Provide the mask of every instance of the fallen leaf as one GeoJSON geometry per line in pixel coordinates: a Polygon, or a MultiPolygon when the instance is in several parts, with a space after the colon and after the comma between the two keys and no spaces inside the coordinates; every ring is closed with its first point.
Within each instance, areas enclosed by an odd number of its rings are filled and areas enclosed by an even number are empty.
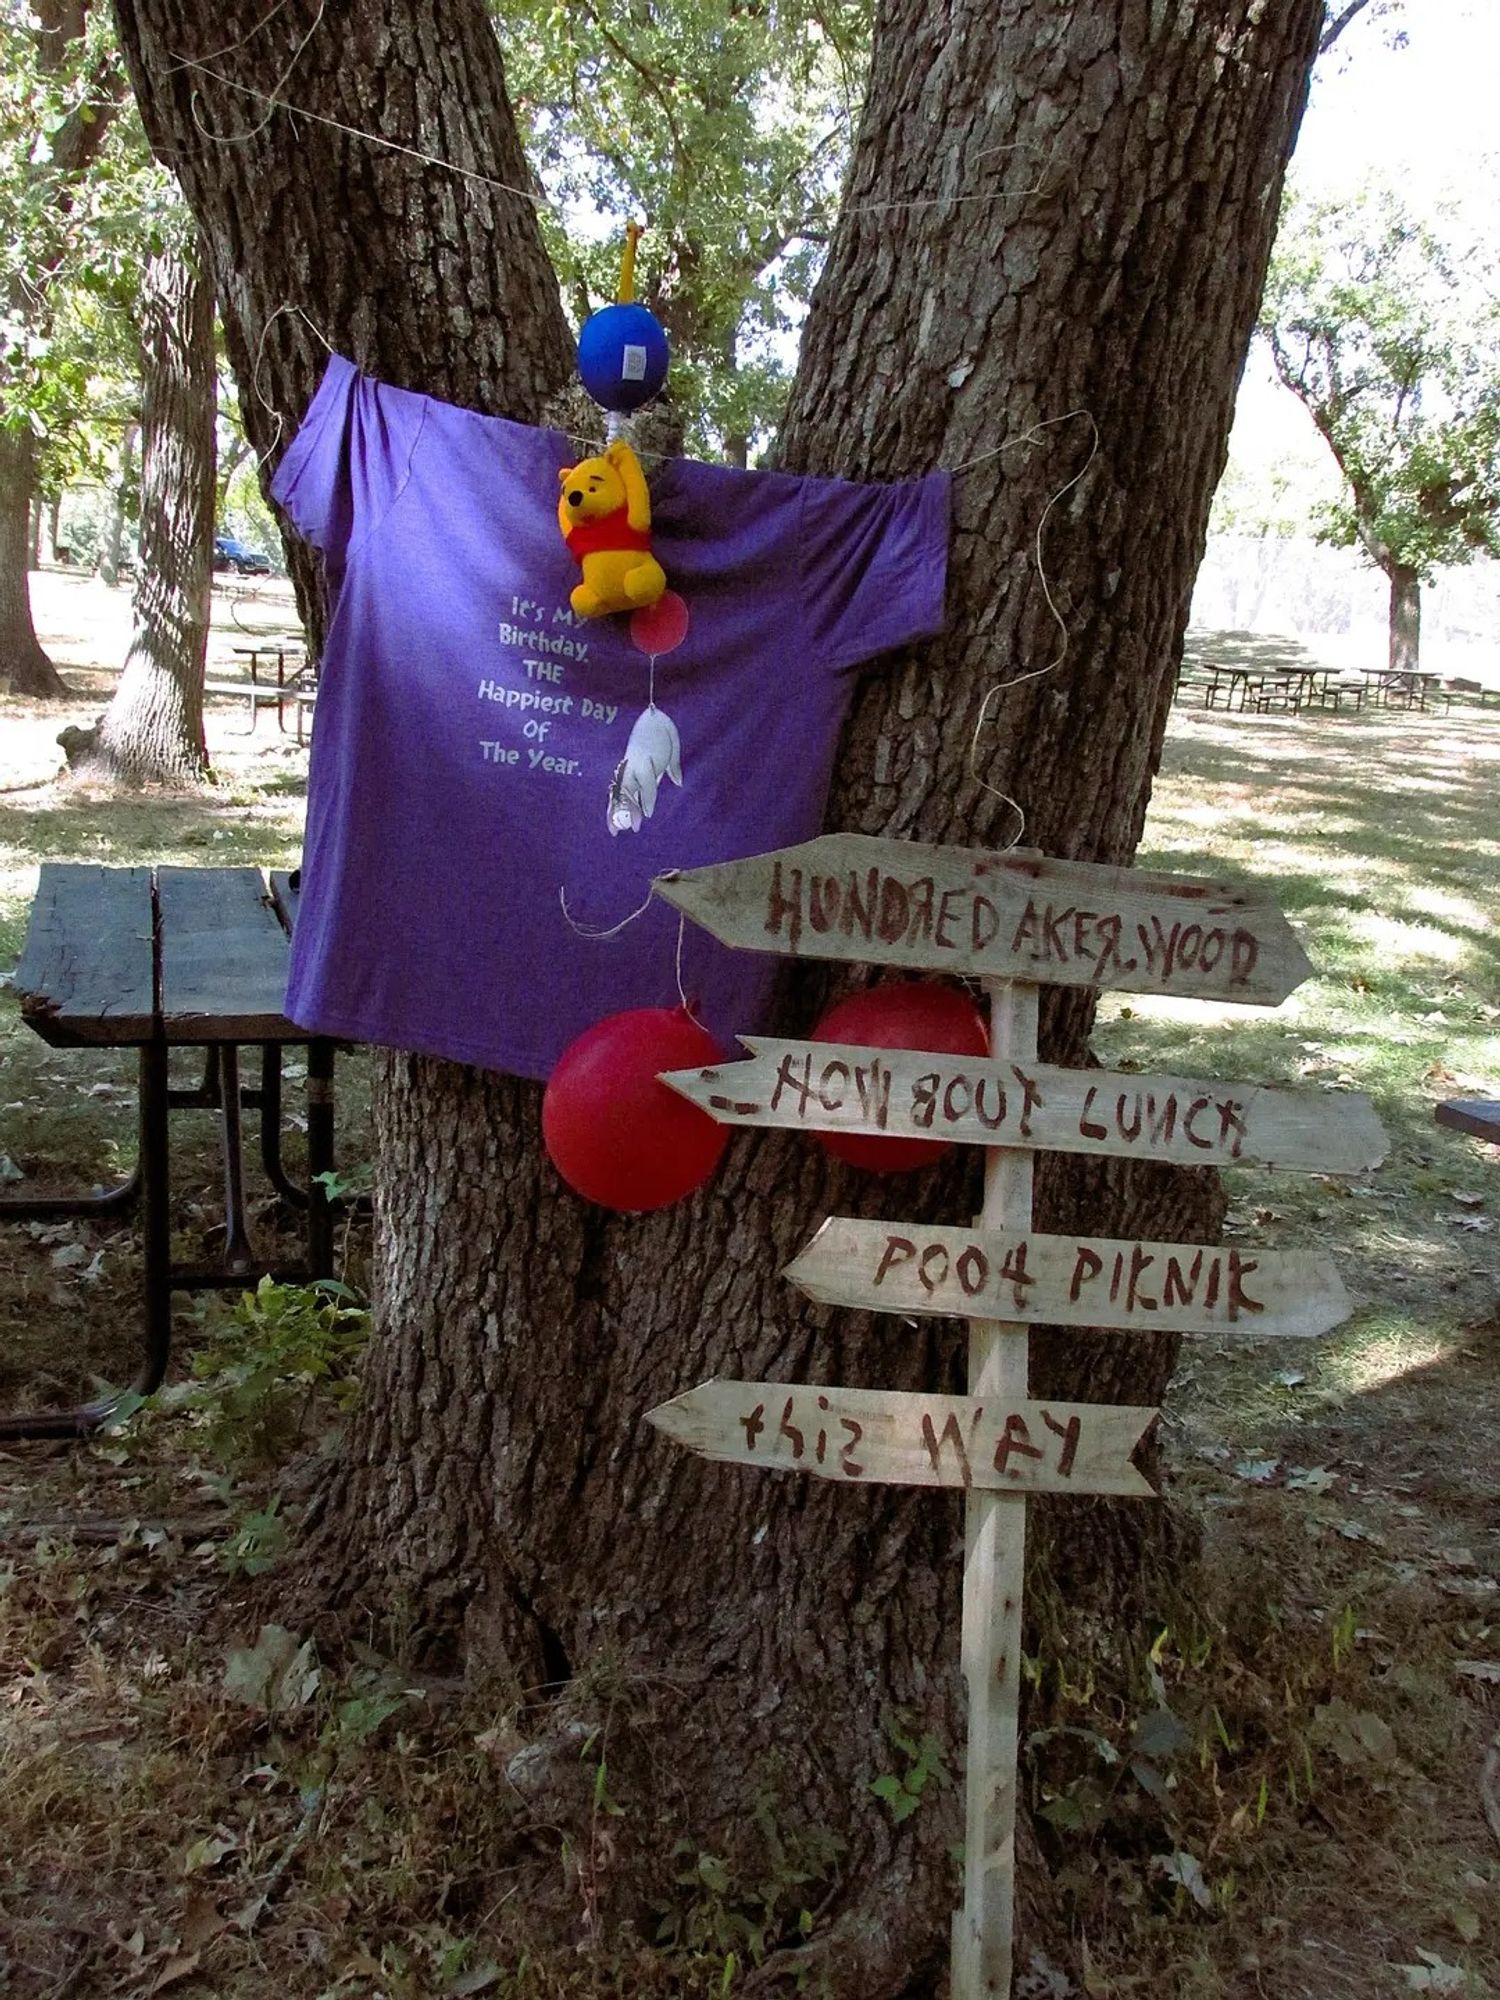
{"type": "Polygon", "coordinates": [[[1485,1195],[1481,1192],[1469,1190],[1451,1190],[1450,1199],[1461,1206],[1472,1208],[1479,1208],[1485,1205],[1485,1195]]]}
{"type": "Polygon", "coordinates": [[[1184,1888],[1199,1908],[1209,1911],[1212,1907],[1212,1895],[1204,1878],[1201,1865],[1195,1856],[1183,1850],[1178,1850],[1169,1855],[1156,1855],[1152,1857],[1152,1866],[1168,1880],[1184,1888]]]}
{"type": "Polygon", "coordinates": [[[1461,1994],[1465,1991],[1466,1979],[1462,1969],[1445,1963],[1433,1953],[1419,1947],[1419,1956],[1426,1962],[1421,1965],[1403,1965],[1396,1968],[1405,1975],[1409,1991],[1443,1994],[1461,1994]]]}
{"type": "Polygon", "coordinates": [[[1326,1467],[1290,1467],[1285,1484],[1288,1491],[1303,1491],[1315,1493],[1324,1493],[1330,1490],[1336,1482],[1337,1475],[1326,1467]]]}
{"type": "Polygon", "coordinates": [[[1477,1561],[1472,1551],[1468,1548],[1457,1547],[1437,1549],[1437,1559],[1447,1567],[1454,1570],[1475,1571],[1478,1567],[1477,1561]]]}
{"type": "Polygon", "coordinates": [[[1456,1662],[1455,1670],[1459,1675],[1479,1681],[1494,1684],[1500,1684],[1500,1661],[1475,1660],[1456,1662]]]}
{"type": "Polygon", "coordinates": [[[1479,1914],[1467,1903],[1453,1903],[1448,1910],[1449,1919],[1456,1933],[1463,1942],[1472,1944],[1478,1941],[1482,1928],[1479,1914]]]}
{"type": "Polygon", "coordinates": [[[1248,1483],[1267,1484],[1273,1479],[1280,1466],[1280,1461],[1272,1459],[1248,1459],[1240,1462],[1232,1468],[1234,1476],[1248,1483]]]}
{"type": "Polygon", "coordinates": [[[235,1851],[240,1843],[232,1837],[209,1836],[191,1844],[185,1852],[180,1865],[181,1872],[186,1875],[213,1868],[227,1855],[235,1851]]]}
{"type": "Polygon", "coordinates": [[[445,1984],[444,1990],[448,1995],[469,1996],[487,1991],[498,1983],[501,1977],[500,1968],[491,1960],[486,1960],[459,1973],[445,1984]]]}
{"type": "Polygon", "coordinates": [[[7,1153],[0,1152],[0,1181],[14,1182],[26,1179],[25,1173],[7,1153]]]}
{"type": "Polygon", "coordinates": [[[295,1636],[277,1624],[264,1625],[254,1648],[231,1649],[226,1658],[224,1684],[227,1692],[250,1706],[282,1714],[306,1706],[316,1692],[320,1681],[314,1640],[309,1639],[299,1646],[295,1636]]]}
{"type": "Polygon", "coordinates": [[[1372,1547],[1382,1548],[1386,1546],[1386,1537],[1359,1521],[1351,1518],[1337,1523],[1337,1532],[1345,1541],[1369,1543],[1372,1547]]]}
{"type": "Polygon", "coordinates": [[[185,1951],[198,1952],[225,1927],[225,1920],[212,1899],[200,1892],[194,1891],[185,1898],[182,1915],[178,1923],[179,1944],[185,1951]]]}
{"type": "Polygon", "coordinates": [[[1489,1233],[1493,1231],[1494,1223],[1490,1218],[1476,1215],[1464,1215],[1454,1219],[1456,1227],[1474,1233],[1489,1233]]]}
{"type": "Polygon", "coordinates": [[[1356,1711],[1340,1699],[1320,1706],[1313,1712],[1316,1735],[1344,1766],[1388,1767],[1396,1761],[1398,1748],[1394,1734],[1382,1717],[1370,1711],[1356,1711]]]}
{"type": "Polygon", "coordinates": [[[88,1248],[81,1243],[73,1242],[62,1245],[51,1252],[50,1261],[53,1267],[58,1269],[71,1268],[85,1264],[89,1258],[88,1248]]]}
{"type": "Polygon", "coordinates": [[[169,1959],[158,1974],[148,1991],[153,1996],[194,1973],[201,1959],[201,1952],[195,1951],[169,1959]]]}

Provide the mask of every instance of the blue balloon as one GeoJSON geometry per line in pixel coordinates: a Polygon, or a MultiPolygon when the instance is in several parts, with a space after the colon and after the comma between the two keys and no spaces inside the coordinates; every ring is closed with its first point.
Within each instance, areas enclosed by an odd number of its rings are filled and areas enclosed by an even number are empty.
{"type": "Polygon", "coordinates": [[[578,370],[588,394],[604,409],[625,414],[640,408],[660,391],[669,369],[668,337],[656,317],[639,303],[606,305],[588,318],[580,333],[578,347],[578,370]]]}

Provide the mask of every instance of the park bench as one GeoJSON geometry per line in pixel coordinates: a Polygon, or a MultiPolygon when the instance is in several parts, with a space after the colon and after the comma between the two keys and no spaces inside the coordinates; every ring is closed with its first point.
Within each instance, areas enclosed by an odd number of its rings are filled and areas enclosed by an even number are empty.
{"type": "MultiPolygon", "coordinates": [[[[51,1215],[106,1216],[143,1202],[144,1356],[132,1388],[146,1395],[162,1381],[169,1357],[173,1289],[244,1288],[270,1269],[252,1242],[244,1205],[241,1109],[259,1110],[261,1161],[273,1188],[306,1217],[306,1266],[269,1272],[280,1280],[301,1281],[332,1275],[331,1210],[322,1175],[333,1170],[333,1044],[296,1027],[282,1013],[298,878],[253,868],[109,867],[43,863],[22,957],[13,978],[25,1024],[58,1049],[132,1048],[138,1052],[138,1159],[128,1180],[103,1194],[0,1197],[0,1219],[23,1220],[51,1215]],[[201,1266],[176,1263],[171,1248],[170,1112],[203,1107],[218,1112],[225,1187],[225,1240],[219,1265],[201,1266]],[[307,1049],[307,1187],[293,1185],[281,1161],[281,1051],[298,1042],[307,1049]],[[193,1088],[173,1088],[168,1080],[169,1055],[182,1047],[203,1051],[203,1079],[193,1088]],[[259,1089],[241,1088],[238,1051],[248,1044],[262,1051],[259,1089]]],[[[79,1435],[107,1420],[118,1399],[112,1395],[72,1410],[0,1414],[0,1437],[79,1435]]]]}

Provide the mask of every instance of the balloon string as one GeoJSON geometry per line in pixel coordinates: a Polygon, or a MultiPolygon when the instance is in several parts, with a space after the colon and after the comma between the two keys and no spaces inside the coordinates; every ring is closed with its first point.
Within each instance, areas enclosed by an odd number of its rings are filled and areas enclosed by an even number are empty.
{"type": "Polygon", "coordinates": [[[632,912],[613,926],[601,928],[581,924],[574,919],[568,907],[567,892],[564,886],[559,887],[559,900],[563,916],[572,931],[580,937],[594,941],[614,938],[630,925],[644,915],[650,905],[654,891],[654,883],[642,903],[632,912]]]}
{"type": "Polygon", "coordinates": [[[683,960],[686,918],[686,912],[680,912],[676,948],[675,969],[677,988],[682,1009],[695,1024],[708,1031],[696,1011],[685,987],[683,972],[683,960]]]}

